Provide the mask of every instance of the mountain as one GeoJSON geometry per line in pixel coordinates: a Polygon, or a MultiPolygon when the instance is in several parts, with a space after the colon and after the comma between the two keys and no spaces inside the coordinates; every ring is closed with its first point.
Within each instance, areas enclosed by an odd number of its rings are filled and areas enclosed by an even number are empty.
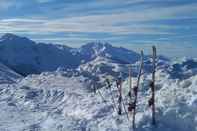
{"type": "Polygon", "coordinates": [[[57,67],[62,66],[69,68],[77,67],[80,63],[80,61],[79,56],[75,55],[75,56],[70,52],[71,48],[69,47],[58,45],[47,44],[41,43],[36,43],[24,37],[20,37],[12,34],[5,34],[0,40],[0,61],[8,66],[17,72],[23,75],[26,75],[34,73],[40,73],[44,71],[52,71],[57,69],[57,67]]]}
{"type": "Polygon", "coordinates": [[[95,59],[98,56],[106,57],[119,63],[131,63],[137,61],[139,57],[139,54],[129,50],[122,48],[114,47],[109,44],[97,43],[90,43],[83,46],[79,48],[73,48],[61,45],[48,44],[42,43],[37,43],[25,37],[16,36],[16,35],[7,33],[0,38],[0,61],[18,73],[23,75],[34,74],[40,73],[44,71],[54,71],[59,67],[63,67],[69,69],[74,69],[78,67],[81,63],[85,63],[95,59]]]}
{"type": "Polygon", "coordinates": [[[16,79],[22,78],[22,76],[18,74],[6,66],[1,63],[0,64],[0,84],[7,83],[11,84],[9,83],[14,83],[18,80],[16,79]]]}
{"type": "MultiPolygon", "coordinates": [[[[75,74],[77,73],[92,77],[95,72],[95,70],[100,77],[104,75],[109,75],[114,77],[118,77],[120,70],[125,78],[128,76],[128,64],[132,63],[133,67],[133,75],[136,76],[138,72],[139,63],[138,61],[141,56],[137,53],[127,49],[120,47],[114,47],[107,43],[95,42],[89,43],[84,45],[79,48],[72,48],[67,46],[61,45],[49,44],[41,43],[37,43],[25,37],[17,36],[13,34],[4,34],[0,39],[0,62],[19,74],[26,76],[26,75],[31,74],[37,74],[46,71],[54,71],[60,68],[69,69],[73,70],[75,74]],[[74,71],[75,69],[80,71],[74,71]]],[[[169,73],[171,77],[175,79],[178,77],[183,79],[188,78],[196,73],[197,63],[195,59],[188,59],[182,60],[181,59],[182,63],[173,63],[167,58],[162,56],[158,56],[158,68],[162,68],[169,73]]],[[[145,72],[150,73],[152,69],[151,60],[151,56],[145,56],[144,63],[145,72]]]]}
{"type": "Polygon", "coordinates": [[[93,43],[89,43],[85,45],[84,45],[80,48],[78,50],[81,56],[82,56],[88,60],[92,60],[96,58],[98,56],[108,58],[112,60],[114,60],[119,63],[125,64],[126,63],[133,63],[137,61],[140,57],[138,53],[126,49],[121,47],[114,47],[111,45],[107,43],[104,43],[97,42],[93,43]]]}

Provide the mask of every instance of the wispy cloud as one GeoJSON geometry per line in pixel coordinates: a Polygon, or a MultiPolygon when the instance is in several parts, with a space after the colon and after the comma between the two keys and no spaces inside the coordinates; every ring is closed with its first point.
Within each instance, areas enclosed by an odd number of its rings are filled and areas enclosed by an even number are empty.
{"type": "Polygon", "coordinates": [[[46,32],[82,32],[99,32],[119,34],[131,34],[135,33],[146,34],[166,34],[171,32],[166,32],[166,30],[161,30],[164,28],[175,28],[173,25],[173,27],[169,25],[155,25],[153,26],[149,24],[144,23],[150,21],[166,19],[173,19],[193,17],[194,16],[188,16],[188,12],[193,14],[193,12],[197,11],[197,4],[187,4],[189,5],[175,6],[169,8],[163,7],[165,8],[154,8],[148,9],[141,11],[136,11],[130,12],[126,11],[118,13],[112,14],[102,14],[96,15],[98,14],[83,16],[76,16],[67,18],[55,19],[50,19],[40,20],[35,18],[33,19],[24,19],[26,18],[18,19],[4,19],[0,21],[0,26],[3,25],[5,29],[5,27],[6,23],[9,27],[8,28],[19,31],[22,30],[27,30],[27,32],[35,31],[46,32]],[[143,24],[139,24],[137,23],[144,22],[143,24]],[[41,26],[43,28],[37,28],[41,26]],[[122,23],[126,23],[127,24],[122,24],[122,23]],[[185,16],[180,16],[183,15],[185,16]]]}
{"type": "Polygon", "coordinates": [[[78,0],[74,1],[60,0],[35,0],[31,1],[19,0],[20,1],[12,0],[0,0],[0,11],[5,12],[0,18],[0,33],[9,32],[20,34],[25,34],[32,37],[33,39],[43,41],[48,41],[52,42],[57,41],[60,43],[81,43],[89,41],[101,39],[116,43],[152,43],[156,42],[161,43],[179,42],[182,43],[188,41],[193,43],[195,39],[192,34],[197,33],[197,25],[195,24],[197,21],[197,2],[191,0],[187,1],[169,0],[164,1],[158,0],[116,0],[96,0],[94,1],[90,0],[82,1],[78,0]],[[69,33],[74,35],[72,37],[68,37],[69,33]],[[15,8],[17,3],[20,5],[15,8]],[[53,33],[54,37],[51,37],[53,33]]]}

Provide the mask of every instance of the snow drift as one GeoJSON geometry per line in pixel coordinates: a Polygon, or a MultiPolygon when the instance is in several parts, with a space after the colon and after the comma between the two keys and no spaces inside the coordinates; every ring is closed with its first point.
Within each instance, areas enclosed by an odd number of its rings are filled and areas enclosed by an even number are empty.
{"type": "MultiPolygon", "coordinates": [[[[55,131],[60,131],[64,130],[71,131],[75,130],[79,131],[88,130],[94,131],[99,130],[108,130],[115,131],[119,130],[126,131],[132,130],[131,119],[128,121],[124,112],[122,116],[117,115],[117,112],[113,110],[113,105],[110,97],[111,93],[108,89],[104,87],[98,90],[102,93],[103,98],[97,93],[90,92],[87,82],[88,78],[82,76],[72,77],[68,77],[62,76],[62,73],[58,72],[44,73],[37,75],[30,75],[14,84],[0,84],[0,111],[2,115],[0,119],[0,130],[12,131],[13,130],[17,131],[28,130],[46,131],[50,130],[55,131]],[[105,103],[103,99],[107,101],[105,103]]],[[[197,131],[197,113],[196,109],[197,101],[197,88],[196,90],[197,82],[197,76],[195,75],[183,80],[177,79],[172,79],[169,74],[162,69],[158,69],[156,76],[156,85],[157,89],[156,94],[156,110],[157,126],[152,128],[151,121],[150,110],[148,107],[148,100],[150,96],[150,90],[147,86],[147,84],[151,78],[150,74],[144,74],[143,80],[140,85],[139,98],[137,106],[137,112],[136,116],[137,120],[137,130],[142,131],[172,131],[176,130],[183,131],[197,131]]],[[[127,78],[123,84],[124,100],[127,104],[127,100],[126,96],[128,92],[128,82],[127,78]]],[[[114,82],[112,90],[113,95],[117,97],[117,89],[114,82]]],[[[133,78],[135,82],[137,78],[133,78]]]]}

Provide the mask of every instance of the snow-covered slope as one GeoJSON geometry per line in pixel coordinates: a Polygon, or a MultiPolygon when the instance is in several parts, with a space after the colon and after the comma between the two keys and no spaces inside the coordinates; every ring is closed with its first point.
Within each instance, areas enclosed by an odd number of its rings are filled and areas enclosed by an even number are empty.
{"type": "Polygon", "coordinates": [[[169,74],[171,74],[171,77],[176,79],[177,78],[181,79],[185,79],[197,74],[197,59],[181,58],[183,59],[181,59],[178,61],[173,62],[170,66],[167,71],[168,71],[169,74]]]}
{"type": "Polygon", "coordinates": [[[59,66],[63,66],[68,68],[73,67],[75,67],[79,65],[80,61],[78,57],[74,57],[70,51],[71,48],[65,46],[55,45],[50,44],[36,43],[24,37],[20,37],[12,34],[5,34],[0,40],[0,61],[5,64],[7,65],[14,70],[19,73],[25,75],[33,73],[39,73],[43,71],[51,71],[56,70],[59,66]]]}
{"type": "Polygon", "coordinates": [[[120,64],[117,62],[108,58],[102,57],[103,56],[99,56],[97,57],[93,60],[84,64],[81,64],[78,68],[79,71],[87,71],[95,74],[96,75],[100,75],[98,74],[105,75],[118,76],[119,74],[119,72],[125,72],[125,69],[127,69],[127,65],[125,64],[120,64]]]}
{"type": "Polygon", "coordinates": [[[0,64],[0,84],[5,83],[11,83],[16,82],[17,78],[18,79],[23,77],[12,70],[10,69],[6,66],[1,63],[0,64]]]}
{"type": "MultiPolygon", "coordinates": [[[[102,78],[105,76],[116,78],[120,75],[120,71],[123,78],[129,77],[128,76],[128,69],[131,65],[128,61],[128,63],[123,63],[118,60],[115,60],[108,57],[102,56],[97,56],[96,58],[84,64],[82,64],[76,69],[80,72],[88,72],[94,75],[100,76],[102,78]]],[[[173,64],[167,59],[158,58],[157,64],[157,68],[160,69],[167,70],[165,71],[170,71],[171,69],[171,67],[174,63],[173,64]]],[[[144,68],[143,72],[145,73],[149,73],[152,72],[152,64],[150,56],[145,58],[144,59],[144,68]]],[[[133,76],[137,76],[140,63],[141,62],[137,61],[132,63],[132,73],[133,76]]]]}
{"type": "MultiPolygon", "coordinates": [[[[113,110],[113,106],[111,98],[111,91],[105,87],[100,89],[95,94],[89,90],[89,86],[87,83],[87,78],[81,76],[71,77],[67,77],[63,76],[58,72],[44,73],[40,75],[30,75],[17,83],[13,84],[0,84],[0,113],[2,114],[0,118],[0,130],[13,131],[21,131],[23,130],[28,131],[32,130],[41,131],[83,131],[87,130],[94,131],[127,131],[132,130],[131,118],[129,122],[124,112],[122,116],[118,116],[116,111],[113,110]],[[101,92],[103,97],[99,96],[101,92]],[[107,100],[105,103],[103,99],[107,100]]],[[[177,130],[182,131],[197,131],[197,95],[196,97],[197,91],[196,87],[197,85],[197,74],[183,80],[177,79],[171,79],[170,75],[162,69],[158,69],[156,76],[156,85],[157,89],[156,94],[156,109],[157,127],[151,127],[151,121],[150,110],[148,107],[148,100],[150,97],[150,89],[146,86],[152,76],[149,74],[144,74],[144,78],[142,80],[139,93],[136,118],[137,131],[173,131],[177,130]]],[[[123,89],[124,101],[127,105],[128,82],[127,78],[123,84],[123,89]]],[[[116,99],[117,98],[118,92],[114,82],[113,84],[112,93],[116,99]]],[[[137,78],[133,78],[134,84],[135,84],[137,78]]]]}
{"type": "Polygon", "coordinates": [[[115,60],[119,63],[125,64],[126,63],[132,63],[136,62],[139,58],[140,57],[138,53],[126,49],[121,47],[114,47],[111,45],[107,43],[93,42],[95,43],[89,43],[85,45],[78,49],[78,51],[81,55],[83,57],[88,60],[92,60],[99,56],[111,59],[111,60],[115,60]]]}

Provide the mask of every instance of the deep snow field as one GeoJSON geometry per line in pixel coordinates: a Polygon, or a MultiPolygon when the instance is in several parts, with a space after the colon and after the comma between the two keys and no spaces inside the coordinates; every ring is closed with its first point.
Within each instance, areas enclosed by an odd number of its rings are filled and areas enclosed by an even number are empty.
{"type": "MultiPolygon", "coordinates": [[[[110,90],[105,87],[99,89],[95,95],[90,89],[89,91],[88,78],[81,76],[71,77],[67,77],[61,72],[57,71],[55,72],[46,72],[39,75],[30,75],[24,78],[18,78],[12,84],[8,83],[4,83],[0,84],[0,131],[99,131],[132,131],[132,119],[131,114],[129,122],[124,112],[120,117],[113,109],[113,106],[111,98],[110,90]],[[104,99],[100,96],[99,91],[103,95],[104,99]]],[[[156,114],[157,126],[153,127],[151,124],[151,111],[148,107],[148,100],[150,97],[150,90],[147,86],[147,84],[151,78],[151,74],[144,74],[144,75],[141,81],[137,106],[136,123],[137,126],[136,131],[197,131],[197,75],[193,75],[185,79],[172,79],[169,73],[162,69],[158,69],[156,73],[156,114]]],[[[127,103],[125,97],[128,92],[128,79],[125,79],[123,86],[124,102],[127,103]]],[[[117,90],[114,82],[113,84],[112,91],[113,95],[117,98],[117,90]]],[[[137,78],[133,78],[133,86],[135,83],[137,78]]]]}

